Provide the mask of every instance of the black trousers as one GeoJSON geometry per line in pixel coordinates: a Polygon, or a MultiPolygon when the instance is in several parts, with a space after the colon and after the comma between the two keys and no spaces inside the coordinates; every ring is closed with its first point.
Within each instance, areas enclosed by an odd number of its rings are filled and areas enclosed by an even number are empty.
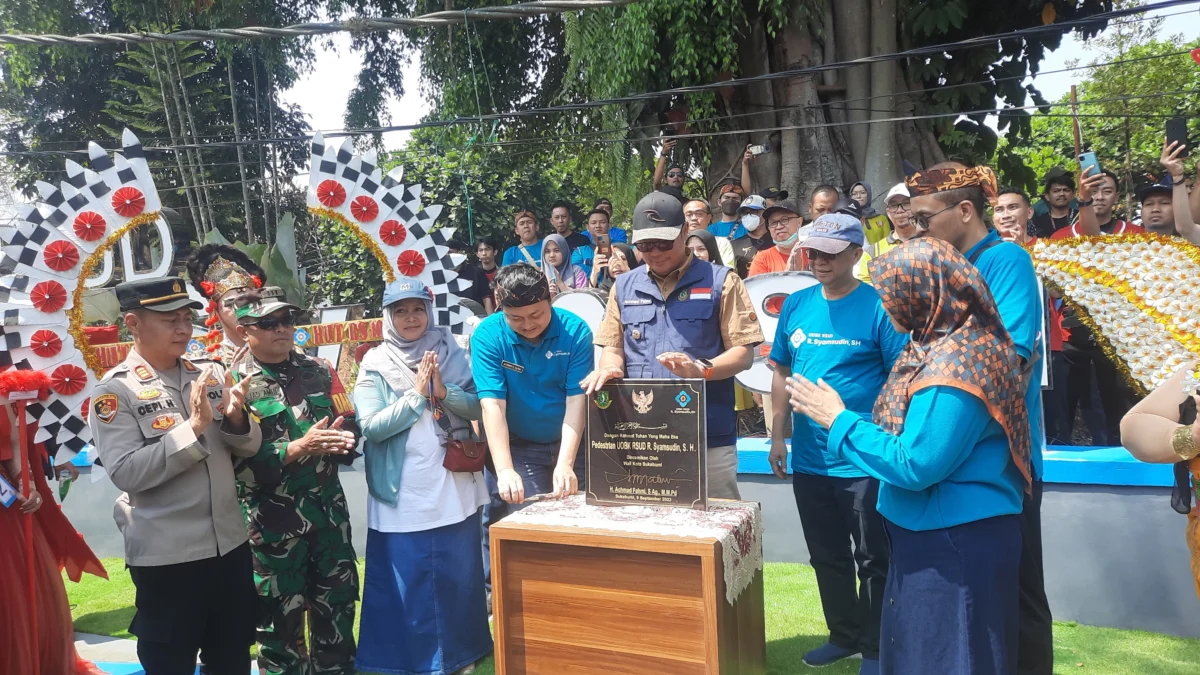
{"type": "Polygon", "coordinates": [[[1052,388],[1042,390],[1044,417],[1048,445],[1073,445],[1073,419],[1070,417],[1067,392],[1070,366],[1064,353],[1060,351],[1051,353],[1052,388]]]}
{"type": "Polygon", "coordinates": [[[828,642],[843,648],[861,652],[864,658],[878,659],[880,625],[889,561],[889,547],[883,519],[876,509],[879,481],[872,478],[842,478],[796,473],[793,478],[794,493],[806,542],[816,577],[824,614],[830,634],[828,642]]]}
{"type": "Polygon", "coordinates": [[[1085,419],[1093,435],[1093,445],[1121,446],[1120,433],[1120,421],[1132,406],[1136,397],[1123,379],[1116,367],[1099,346],[1091,345],[1084,347],[1068,342],[1064,346],[1064,355],[1069,365],[1068,380],[1068,413],[1072,422],[1077,408],[1082,407],[1085,419]],[[1101,411],[1094,408],[1098,401],[1101,411]]]}
{"type": "Polygon", "coordinates": [[[1041,528],[1041,506],[1044,484],[1040,481],[1034,481],[1031,494],[1025,494],[1021,522],[1022,551],[1019,566],[1019,618],[1017,674],[1022,675],[1052,675],[1054,659],[1052,627],[1052,616],[1045,590],[1041,528]]]}
{"type": "Polygon", "coordinates": [[[251,552],[246,543],[223,556],[179,564],[152,567],[130,566],[129,571],[136,588],[136,612],[129,631],[138,637],[137,654],[147,675],[194,675],[198,653],[203,675],[246,675],[250,670],[250,649],[255,640],[256,598],[251,552]]]}

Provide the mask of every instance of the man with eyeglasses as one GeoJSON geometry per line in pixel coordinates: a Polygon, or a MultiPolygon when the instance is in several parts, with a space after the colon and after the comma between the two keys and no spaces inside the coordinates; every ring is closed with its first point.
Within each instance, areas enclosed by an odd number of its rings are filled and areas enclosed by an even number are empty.
{"type": "MultiPolygon", "coordinates": [[[[707,201],[702,199],[696,199],[685,202],[684,207],[684,214],[688,233],[700,230],[707,230],[708,226],[712,221],[711,207],[707,201]]],[[[730,241],[723,237],[715,237],[722,261],[728,266],[733,266],[733,262],[736,258],[734,249],[730,241]]]]}
{"type": "Polygon", "coordinates": [[[743,279],[749,275],[750,268],[756,256],[762,251],[768,250],[774,246],[764,215],[765,201],[760,195],[749,195],[742,203],[738,210],[738,214],[746,234],[730,241],[738,274],[743,279]]]}
{"type": "Polygon", "coordinates": [[[823,214],[809,228],[810,234],[801,244],[810,260],[810,270],[821,284],[793,293],[784,301],[770,355],[775,370],[772,385],[772,438],[769,462],[775,476],[786,481],[790,465],[796,505],[817,581],[829,635],[825,644],[804,654],[803,661],[811,667],[823,667],[861,653],[860,675],[879,674],[879,640],[889,556],[884,520],[876,509],[880,482],[846,461],[831,459],[825,451],[829,434],[822,426],[790,409],[786,380],[793,375],[824,382],[844,393],[846,408],[867,420],[898,356],[910,340],[895,331],[876,290],[853,276],[866,240],[861,220],[844,213],[823,214]],[[790,464],[783,431],[789,414],[793,423],[790,464]]]}
{"type": "Polygon", "coordinates": [[[708,495],[717,498],[738,499],[736,438],[737,434],[733,376],[753,365],[753,348],[764,339],[744,283],[729,268],[693,258],[685,243],[687,235],[682,207],[673,196],[655,191],[640,200],[634,210],[633,241],[646,264],[618,277],[594,343],[604,349],[598,366],[583,382],[589,396],[610,380],[628,376],[635,378],[694,378],[706,380],[708,495]]]}
{"type": "Polygon", "coordinates": [[[262,443],[255,455],[235,461],[234,469],[254,559],[255,580],[259,591],[259,671],[272,674],[308,672],[353,673],[356,650],[353,627],[359,582],[346,500],[338,474],[338,467],[352,462],[359,436],[350,401],[336,373],[328,364],[292,350],[298,307],[285,301],[282,289],[269,287],[244,295],[237,311],[239,335],[249,344],[249,354],[230,365],[238,382],[249,380],[246,405],[262,427],[262,443]],[[306,624],[314,639],[305,647],[306,624]]]}
{"type": "Polygon", "coordinates": [[[767,236],[772,245],[758,252],[748,270],[748,278],[761,274],[788,271],[798,271],[803,269],[803,254],[795,247],[799,237],[799,230],[804,221],[796,204],[790,200],[784,200],[763,212],[763,218],[766,222],[767,236]]]}
{"type": "Polygon", "coordinates": [[[856,278],[866,283],[872,283],[868,269],[868,263],[871,258],[881,255],[904,242],[916,236],[918,232],[911,218],[911,201],[909,191],[903,182],[890,189],[885,200],[885,212],[891,224],[891,230],[885,238],[867,245],[855,273],[856,278]]]}
{"type": "Polygon", "coordinates": [[[683,167],[676,163],[670,163],[670,155],[677,141],[672,140],[666,140],[663,145],[658,157],[653,178],[653,185],[656,190],[661,189],[664,185],[681,190],[685,179],[683,167]],[[664,179],[664,169],[665,171],[665,182],[664,179]]]}
{"type": "Polygon", "coordinates": [[[983,215],[988,203],[997,201],[998,185],[994,172],[989,167],[971,167],[955,162],[946,162],[908,176],[905,182],[911,194],[912,220],[924,236],[932,236],[949,242],[980,271],[990,290],[1002,320],[1023,363],[1023,375],[1027,382],[1025,400],[1031,423],[1031,456],[1032,492],[1025,496],[1021,522],[1022,550],[1019,572],[1020,598],[1020,624],[1018,640],[1018,673],[1050,673],[1053,669],[1052,618],[1044,586],[1040,511],[1042,496],[1042,450],[1045,445],[1045,432],[1042,418],[1041,359],[1045,358],[1041,296],[1031,257],[1020,245],[1004,241],[996,230],[990,229],[983,215]]]}

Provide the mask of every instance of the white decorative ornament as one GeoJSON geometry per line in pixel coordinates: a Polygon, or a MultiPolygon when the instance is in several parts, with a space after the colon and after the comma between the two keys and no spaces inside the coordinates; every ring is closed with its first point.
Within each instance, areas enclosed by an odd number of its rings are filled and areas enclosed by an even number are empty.
{"type": "Polygon", "coordinates": [[[447,243],[454,233],[452,228],[434,229],[434,223],[443,208],[439,204],[421,208],[421,185],[404,186],[400,167],[382,176],[374,152],[356,154],[351,139],[345,140],[340,147],[328,146],[319,132],[312,140],[312,162],[307,203],[311,213],[334,219],[352,231],[383,265],[385,282],[406,277],[419,279],[432,290],[436,324],[448,327],[455,333],[468,332],[469,326],[464,320],[473,314],[460,305],[459,293],[470,287],[471,282],[460,278],[455,270],[465,259],[463,255],[449,253],[447,243]]]}

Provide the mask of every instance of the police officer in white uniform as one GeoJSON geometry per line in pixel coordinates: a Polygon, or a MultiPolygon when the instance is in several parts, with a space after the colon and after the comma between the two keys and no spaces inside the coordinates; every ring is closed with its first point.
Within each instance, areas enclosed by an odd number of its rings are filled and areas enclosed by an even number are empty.
{"type": "Polygon", "coordinates": [[[124,320],[135,341],[125,361],[106,374],[92,395],[89,422],[100,461],[117,487],[124,491],[115,504],[114,517],[124,537],[126,562],[137,591],[136,612],[129,630],[138,637],[137,653],[147,675],[192,675],[199,653],[204,673],[211,675],[245,675],[250,670],[250,648],[255,638],[255,588],[246,527],[236,496],[232,455],[253,456],[261,443],[261,431],[243,408],[247,384],[231,385],[221,365],[207,361],[196,363],[182,359],[192,335],[193,310],[203,306],[189,299],[181,279],[172,277],[123,283],[116,290],[124,320]]]}

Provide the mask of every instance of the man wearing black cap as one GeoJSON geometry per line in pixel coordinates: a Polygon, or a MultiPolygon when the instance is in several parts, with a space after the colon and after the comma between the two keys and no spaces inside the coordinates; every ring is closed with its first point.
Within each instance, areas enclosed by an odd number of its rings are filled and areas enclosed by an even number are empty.
{"type": "Polygon", "coordinates": [[[766,209],[776,205],[779,201],[788,199],[789,193],[787,190],[780,190],[774,187],[770,187],[762,191],[757,195],[764,200],[766,209]]]}
{"type": "Polygon", "coordinates": [[[205,362],[200,367],[181,358],[193,334],[193,311],[204,307],[189,298],[180,277],[125,282],[115,288],[125,323],[135,343],[126,360],[105,374],[92,396],[89,424],[99,456],[114,484],[124,492],[115,504],[114,517],[125,541],[125,561],[137,590],[136,611],[129,630],[136,636],[139,660],[148,675],[173,675],[193,671],[198,654],[209,673],[248,673],[254,636],[255,586],[245,523],[237,500],[232,457],[253,455],[261,441],[261,429],[244,411],[247,385],[235,385],[220,364],[205,362]]]}
{"type": "Polygon", "coordinates": [[[1136,197],[1140,205],[1140,211],[1143,228],[1148,232],[1165,236],[1178,236],[1173,209],[1173,189],[1170,176],[1166,175],[1162,180],[1144,186],[1137,191],[1136,197]]]}
{"type": "Polygon", "coordinates": [[[604,347],[599,366],[583,381],[589,396],[610,380],[626,376],[640,378],[698,378],[706,380],[708,495],[717,498],[740,498],[737,483],[736,422],[733,375],[751,367],[754,346],[765,340],[744,284],[729,268],[693,258],[686,246],[685,218],[680,203],[670,195],[655,191],[642,199],[634,209],[633,242],[643,256],[645,265],[618,277],[594,344],[604,347]]]}
{"type": "Polygon", "coordinates": [[[1030,235],[1040,238],[1049,237],[1059,230],[1074,224],[1078,217],[1078,210],[1072,206],[1076,193],[1076,183],[1073,175],[1061,167],[1054,167],[1045,174],[1044,181],[1044,192],[1042,196],[1049,208],[1047,212],[1036,213],[1029,224],[1030,235]]]}

